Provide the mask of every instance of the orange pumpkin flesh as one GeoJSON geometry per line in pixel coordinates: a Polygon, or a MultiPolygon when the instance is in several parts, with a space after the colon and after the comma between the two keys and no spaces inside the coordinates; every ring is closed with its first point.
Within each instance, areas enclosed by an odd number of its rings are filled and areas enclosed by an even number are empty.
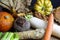
{"type": "Polygon", "coordinates": [[[14,19],[12,16],[13,15],[8,14],[10,13],[4,12],[0,12],[0,31],[3,32],[8,31],[12,26],[14,19]]]}

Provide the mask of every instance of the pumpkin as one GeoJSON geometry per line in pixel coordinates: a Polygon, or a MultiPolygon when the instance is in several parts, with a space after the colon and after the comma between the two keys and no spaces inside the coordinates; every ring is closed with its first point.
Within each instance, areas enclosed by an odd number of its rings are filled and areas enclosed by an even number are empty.
{"type": "Polygon", "coordinates": [[[0,31],[4,32],[9,30],[12,26],[14,20],[13,16],[6,12],[0,12],[0,31]]]}
{"type": "MultiPolygon", "coordinates": [[[[25,13],[29,11],[31,11],[27,8],[31,5],[31,1],[33,0],[0,0],[0,5],[9,10],[11,11],[9,12],[11,12],[13,16],[19,16],[17,14],[23,13],[24,12],[25,13]]],[[[24,17],[24,14],[23,15],[24,17]]]]}
{"type": "Polygon", "coordinates": [[[53,8],[53,7],[50,0],[37,0],[34,6],[35,11],[36,11],[45,16],[50,14],[53,8]]]}

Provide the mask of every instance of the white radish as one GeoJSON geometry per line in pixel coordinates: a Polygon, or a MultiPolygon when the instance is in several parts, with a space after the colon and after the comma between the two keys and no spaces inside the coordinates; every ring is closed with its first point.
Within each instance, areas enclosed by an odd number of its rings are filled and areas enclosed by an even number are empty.
{"type": "Polygon", "coordinates": [[[55,22],[53,26],[53,31],[52,35],[56,36],[56,37],[60,38],[60,25],[57,25],[55,22]]]}
{"type": "Polygon", "coordinates": [[[30,20],[30,22],[33,28],[45,28],[47,26],[47,22],[43,20],[36,18],[37,17],[32,17],[30,20]]]}

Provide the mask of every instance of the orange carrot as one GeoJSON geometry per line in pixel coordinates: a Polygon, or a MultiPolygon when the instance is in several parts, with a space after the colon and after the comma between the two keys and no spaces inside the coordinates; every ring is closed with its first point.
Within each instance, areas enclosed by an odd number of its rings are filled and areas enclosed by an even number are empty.
{"type": "Polygon", "coordinates": [[[50,39],[52,32],[53,26],[54,18],[52,13],[49,17],[48,22],[48,24],[46,30],[44,37],[44,40],[50,40],[50,39]]]}

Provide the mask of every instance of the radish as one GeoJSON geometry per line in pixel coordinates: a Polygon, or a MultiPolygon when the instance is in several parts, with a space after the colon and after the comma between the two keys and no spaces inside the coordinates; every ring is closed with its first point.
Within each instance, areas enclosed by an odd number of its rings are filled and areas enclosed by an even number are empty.
{"type": "Polygon", "coordinates": [[[52,35],[56,36],[56,37],[60,38],[60,25],[57,25],[55,22],[53,25],[53,30],[52,35]]]}
{"type": "Polygon", "coordinates": [[[24,17],[31,23],[31,24],[33,28],[45,28],[47,26],[47,22],[41,19],[34,17],[32,15],[28,15],[24,17]]]}

